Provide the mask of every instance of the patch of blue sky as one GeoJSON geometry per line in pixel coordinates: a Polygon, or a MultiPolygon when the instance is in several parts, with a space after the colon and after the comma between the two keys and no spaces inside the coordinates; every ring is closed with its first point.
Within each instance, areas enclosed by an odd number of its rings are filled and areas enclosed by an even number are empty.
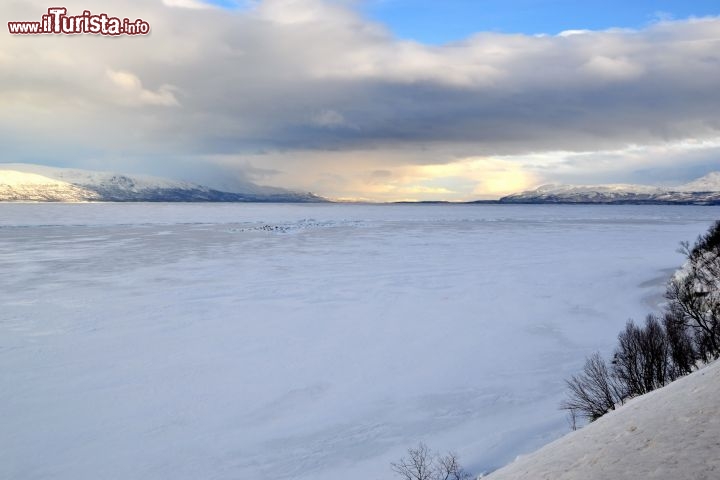
{"type": "MultiPolygon", "coordinates": [[[[581,0],[341,0],[327,0],[351,5],[360,10],[366,17],[386,25],[397,37],[432,44],[439,44],[461,40],[479,32],[490,32],[536,34],[555,34],[568,30],[603,30],[613,28],[625,28],[638,29],[660,20],[680,19],[720,15],[720,2],[716,0],[581,0]]],[[[262,0],[202,0],[207,3],[229,9],[246,8],[262,0]]]]}
{"type": "Polygon", "coordinates": [[[388,26],[397,37],[416,40],[425,43],[437,44],[461,40],[475,33],[486,31],[509,33],[540,34],[555,34],[568,30],[603,30],[611,28],[642,28],[657,20],[678,19],[720,15],[720,3],[716,0],[631,0],[462,0],[367,0],[359,5],[365,15],[388,26]]]}

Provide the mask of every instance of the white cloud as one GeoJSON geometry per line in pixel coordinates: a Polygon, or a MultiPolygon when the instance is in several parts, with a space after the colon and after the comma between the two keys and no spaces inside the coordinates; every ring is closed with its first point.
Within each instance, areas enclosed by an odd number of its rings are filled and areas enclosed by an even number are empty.
{"type": "Polygon", "coordinates": [[[210,8],[210,5],[201,1],[193,0],[162,0],[163,4],[170,7],[186,8],[193,9],[201,9],[210,8]]]}
{"type": "Polygon", "coordinates": [[[558,36],[563,37],[569,37],[575,35],[582,35],[587,34],[592,32],[590,30],[580,29],[572,29],[570,30],[566,30],[559,33],[558,36]]]}
{"type": "Polygon", "coordinates": [[[347,9],[328,1],[318,0],[264,0],[256,3],[255,13],[261,18],[275,23],[288,25],[301,24],[309,24],[326,21],[330,19],[343,22],[354,21],[360,21],[358,16],[347,9]]]}
{"type": "Polygon", "coordinates": [[[118,86],[123,89],[132,91],[135,90],[142,90],[142,85],[138,77],[132,74],[127,72],[108,70],[107,73],[108,77],[118,86]]]}
{"type": "Polygon", "coordinates": [[[130,72],[108,69],[106,73],[108,77],[115,86],[119,87],[119,91],[112,97],[121,103],[126,103],[130,105],[180,106],[173,92],[176,89],[170,85],[161,85],[158,90],[153,92],[142,87],[142,83],[138,77],[130,72]]]}
{"type": "Polygon", "coordinates": [[[614,80],[627,80],[636,78],[643,74],[645,70],[643,66],[630,60],[626,57],[620,57],[614,58],[598,55],[593,57],[586,63],[581,68],[592,76],[598,76],[605,79],[614,80]]]}

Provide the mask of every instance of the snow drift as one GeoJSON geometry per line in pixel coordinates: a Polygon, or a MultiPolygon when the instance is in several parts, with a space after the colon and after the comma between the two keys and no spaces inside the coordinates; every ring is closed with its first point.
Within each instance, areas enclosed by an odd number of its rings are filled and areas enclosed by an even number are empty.
{"type": "Polygon", "coordinates": [[[573,432],[529,455],[488,476],[488,480],[533,480],[550,479],[554,480],[647,479],[717,479],[720,474],[720,391],[720,361],[680,379],[664,387],[632,400],[619,409],[611,412],[578,431],[573,432]]]}

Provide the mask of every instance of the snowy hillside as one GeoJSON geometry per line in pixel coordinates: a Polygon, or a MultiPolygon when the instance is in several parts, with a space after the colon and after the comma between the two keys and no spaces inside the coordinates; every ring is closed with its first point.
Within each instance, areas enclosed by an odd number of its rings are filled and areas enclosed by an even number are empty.
{"type": "Polygon", "coordinates": [[[691,192],[720,192],[720,172],[712,172],[694,181],[681,186],[677,188],[678,191],[691,192]]]}
{"type": "Polygon", "coordinates": [[[0,170],[0,199],[8,201],[64,201],[75,202],[99,200],[100,196],[95,192],[72,184],[67,182],[32,173],[28,173],[11,170],[0,170]]]}
{"type": "Polygon", "coordinates": [[[720,475],[720,387],[720,361],[658,390],[632,400],[623,407],[604,416],[595,422],[552,443],[532,454],[520,458],[508,466],[488,476],[487,480],[590,480],[613,479],[717,479],[720,475]]]}
{"type": "Polygon", "coordinates": [[[244,202],[248,201],[293,202],[315,202],[324,200],[314,195],[299,193],[249,184],[245,191],[235,192],[222,191],[196,184],[143,175],[130,175],[74,169],[69,169],[23,164],[4,164],[0,169],[0,201],[43,201],[66,202],[101,201],[179,201],[244,202]]]}
{"type": "Polygon", "coordinates": [[[689,183],[675,187],[665,188],[641,185],[621,184],[599,185],[544,185],[532,190],[503,197],[500,201],[504,203],[643,203],[716,204],[720,203],[720,172],[712,172],[701,178],[689,183]]]}

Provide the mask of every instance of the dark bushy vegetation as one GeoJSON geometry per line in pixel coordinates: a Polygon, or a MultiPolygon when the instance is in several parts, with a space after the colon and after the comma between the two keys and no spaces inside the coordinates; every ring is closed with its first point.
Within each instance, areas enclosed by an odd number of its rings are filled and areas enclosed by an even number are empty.
{"type": "Polygon", "coordinates": [[[622,390],[622,396],[625,398],[644,394],[656,389],[677,378],[676,369],[672,362],[671,351],[666,331],[655,316],[649,314],[643,327],[636,326],[632,320],[628,322],[624,331],[619,334],[618,341],[612,360],[612,370],[622,390]]]}
{"type": "Polygon", "coordinates": [[[667,304],[662,316],[648,315],[644,325],[638,326],[631,319],[618,337],[618,343],[609,364],[597,352],[587,359],[583,372],[567,380],[568,398],[560,407],[569,411],[573,427],[577,414],[592,422],[632,397],[650,392],[692,371],[699,362],[707,362],[720,357],[720,221],[717,221],[705,235],[699,237],[692,247],[687,243],[682,244],[681,250],[686,256],[687,260],[684,266],[669,282],[666,293],[667,304]]]}

